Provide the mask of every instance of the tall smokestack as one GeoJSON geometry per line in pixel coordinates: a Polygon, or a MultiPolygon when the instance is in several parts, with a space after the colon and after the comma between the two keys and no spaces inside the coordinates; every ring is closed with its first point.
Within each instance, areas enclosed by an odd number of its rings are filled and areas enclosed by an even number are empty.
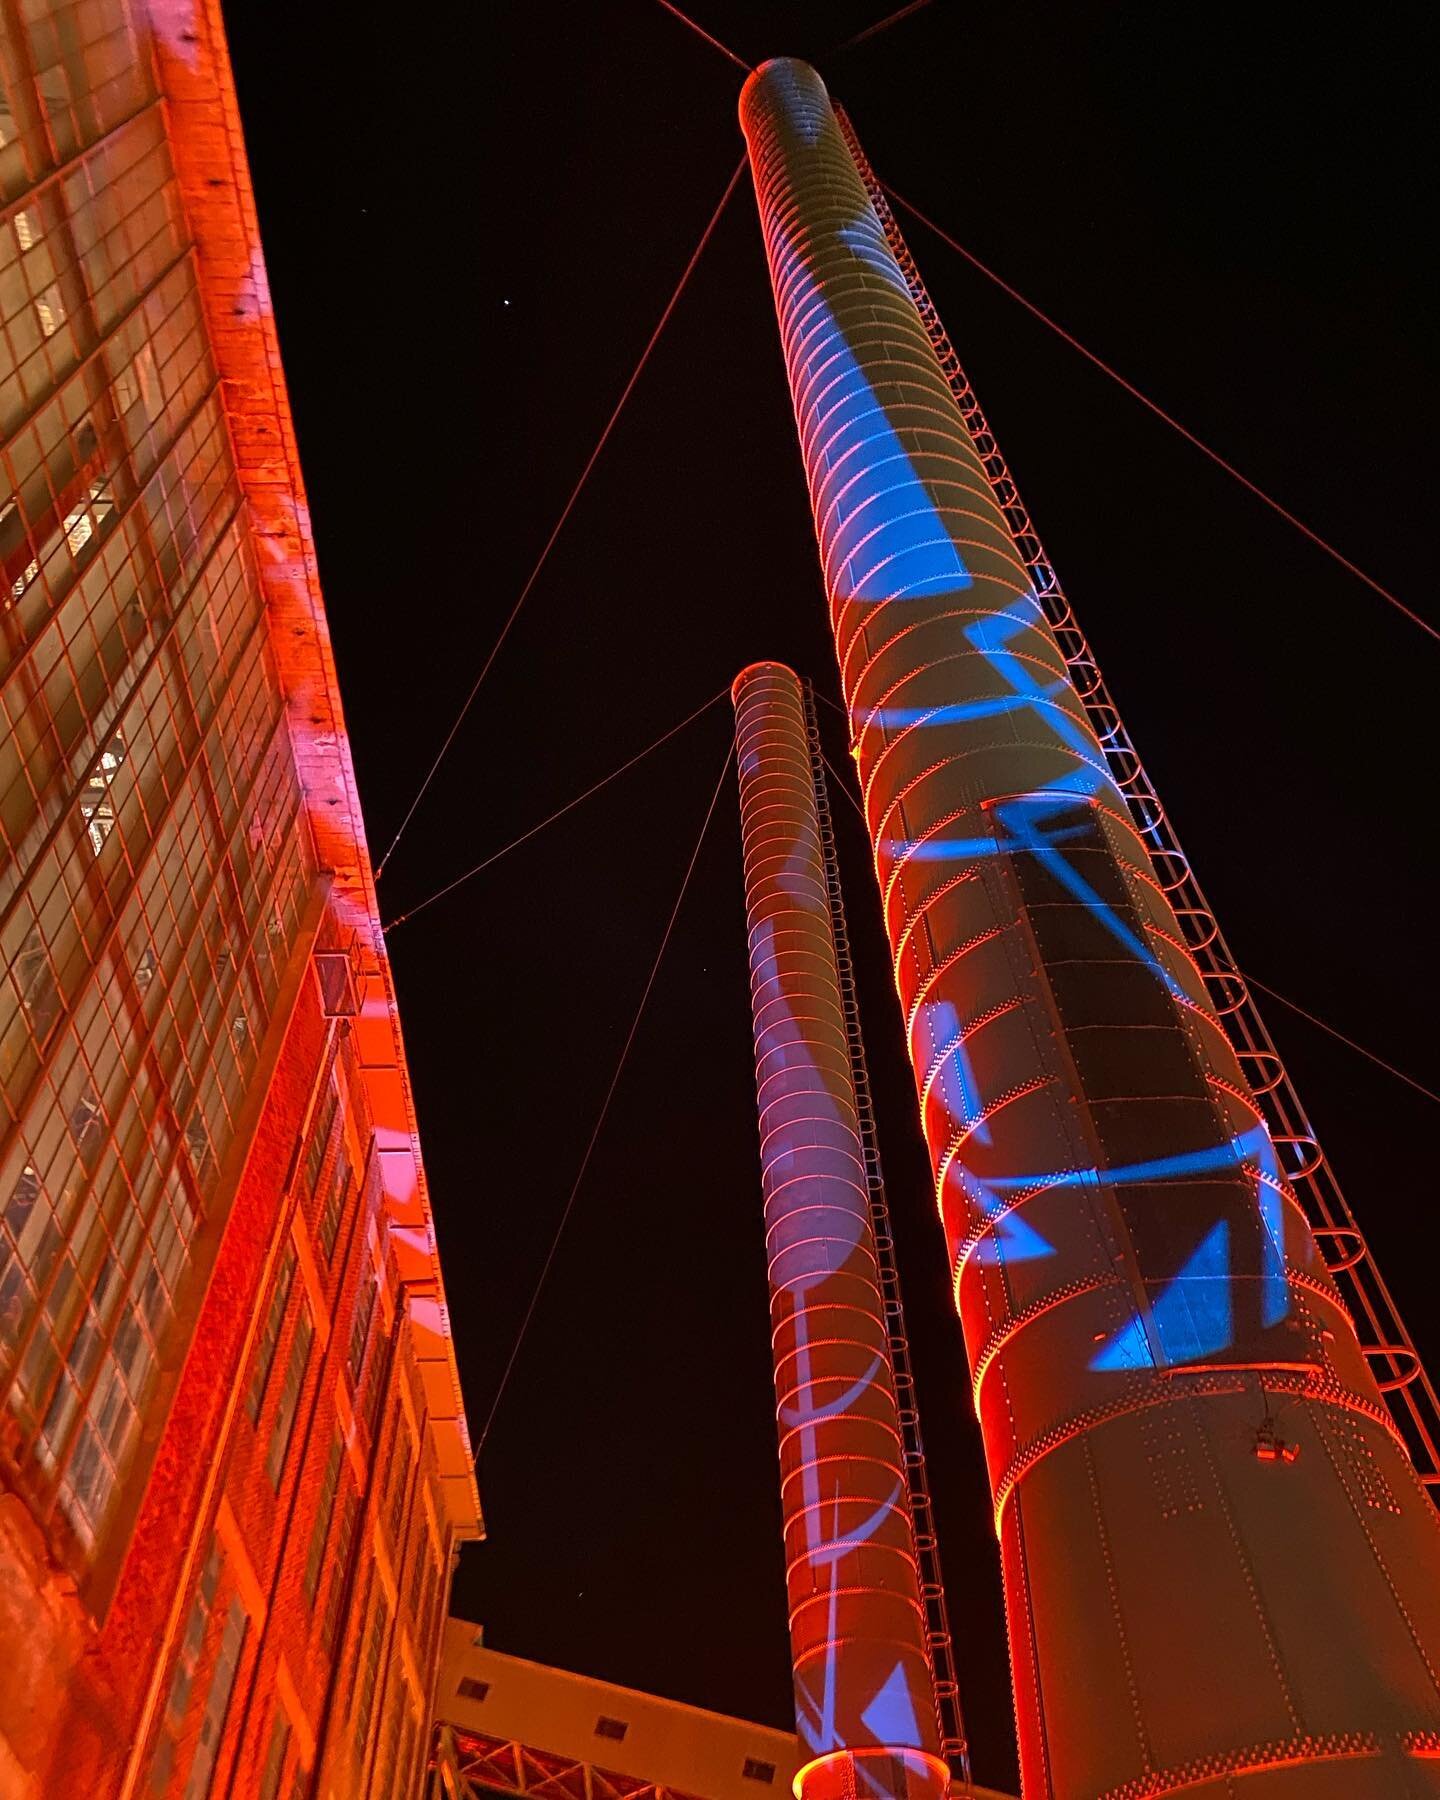
{"type": "Polygon", "coordinates": [[[1025,1794],[1124,1800],[1167,1794],[1382,1800],[1440,1790],[1440,1534],[1155,871],[1108,768],[891,247],[813,69],[779,60],[749,77],[741,105],[895,972],[973,1375],[1002,1550],[1025,1794]]]}
{"type": "Polygon", "coordinates": [[[856,1800],[856,1796],[941,1800],[948,1793],[891,1362],[801,686],[789,668],[764,662],[745,669],[733,684],[788,1588],[798,1734],[812,1756],[795,1781],[799,1800],[856,1800]]]}

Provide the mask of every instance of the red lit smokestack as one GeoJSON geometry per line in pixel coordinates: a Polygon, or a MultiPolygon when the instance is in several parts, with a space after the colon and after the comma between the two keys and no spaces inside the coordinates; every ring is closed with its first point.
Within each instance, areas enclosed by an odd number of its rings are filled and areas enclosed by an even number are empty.
{"type": "Polygon", "coordinates": [[[779,664],[761,663],[744,670],[734,684],[741,811],[788,1591],[798,1734],[812,1755],[795,1781],[800,1800],[856,1800],[857,1796],[942,1800],[950,1788],[940,1748],[936,1701],[861,1139],[802,693],[796,675],[779,664]]]}
{"type": "Polygon", "coordinates": [[[1001,1544],[1026,1800],[1141,1800],[1182,1791],[1196,1800],[1384,1800],[1440,1792],[1440,1526],[1389,1415],[1159,877],[1111,772],[906,280],[814,70],[782,60],[752,74],[740,100],[885,918],[971,1365],[1001,1544]]]}

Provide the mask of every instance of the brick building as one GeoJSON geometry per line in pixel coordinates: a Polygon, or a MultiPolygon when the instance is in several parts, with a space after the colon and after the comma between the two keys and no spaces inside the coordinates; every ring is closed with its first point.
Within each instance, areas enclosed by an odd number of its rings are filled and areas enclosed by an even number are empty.
{"type": "Polygon", "coordinates": [[[802,1759],[794,1735],[500,1653],[487,1646],[477,1626],[452,1618],[446,1628],[436,1694],[433,1759],[426,1800],[480,1800],[486,1796],[533,1794],[557,1800],[760,1800],[789,1796],[802,1759]]]}
{"type": "Polygon", "coordinates": [[[452,1554],[481,1524],[396,1010],[316,573],[218,0],[0,0],[0,1312],[0,1796],[375,1797],[418,1793],[452,1554]]]}

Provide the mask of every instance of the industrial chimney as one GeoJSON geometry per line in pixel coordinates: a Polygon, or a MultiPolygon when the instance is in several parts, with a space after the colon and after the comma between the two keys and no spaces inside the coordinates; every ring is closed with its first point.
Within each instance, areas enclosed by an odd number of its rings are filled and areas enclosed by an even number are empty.
{"type": "Polygon", "coordinates": [[[1217,1800],[1386,1800],[1440,1790],[1440,1527],[1395,1429],[1154,866],[1119,792],[896,257],[814,70],[777,60],[749,77],[741,104],[875,864],[982,1427],[1005,1577],[1024,1789],[1029,1800],[1141,1800],[1174,1792],[1217,1800]]]}
{"type": "Polygon", "coordinates": [[[812,1755],[795,1780],[798,1800],[943,1800],[949,1791],[923,1598],[854,1076],[803,696],[797,676],[781,665],[761,662],[744,670],[733,684],[788,1593],[798,1735],[812,1755]]]}

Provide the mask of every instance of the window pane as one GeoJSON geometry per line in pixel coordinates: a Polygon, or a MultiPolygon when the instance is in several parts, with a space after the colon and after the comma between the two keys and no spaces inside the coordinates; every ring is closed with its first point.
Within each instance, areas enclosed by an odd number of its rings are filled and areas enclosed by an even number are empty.
{"type": "Polygon", "coordinates": [[[286,1310],[295,1269],[296,1258],[293,1246],[287,1245],[271,1294],[254,1355],[251,1376],[246,1395],[246,1411],[252,1423],[258,1421],[286,1310]]]}
{"type": "Polygon", "coordinates": [[[194,1759],[184,1792],[186,1800],[204,1800],[208,1794],[248,1621],[243,1605],[237,1597],[229,1604],[220,1645],[212,1675],[194,1759]]]}
{"type": "Polygon", "coordinates": [[[279,1489],[302,1388],[314,1330],[308,1311],[302,1311],[292,1344],[271,1437],[266,1466],[267,1474],[272,1486],[279,1489]]]}

